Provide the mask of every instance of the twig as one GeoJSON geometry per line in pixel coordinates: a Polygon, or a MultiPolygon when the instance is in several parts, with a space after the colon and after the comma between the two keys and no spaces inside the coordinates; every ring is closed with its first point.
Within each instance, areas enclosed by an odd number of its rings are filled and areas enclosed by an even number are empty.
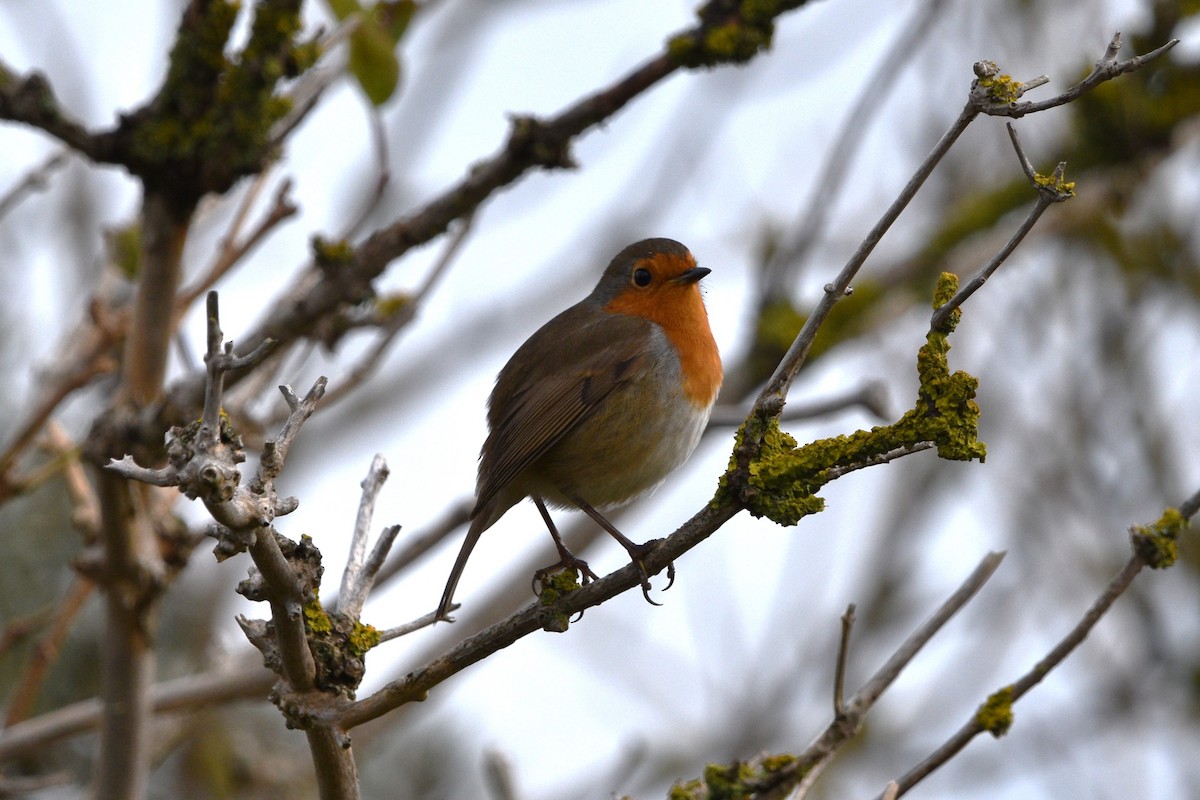
{"type": "MultiPolygon", "coordinates": [[[[330,712],[323,721],[341,729],[348,730],[385,714],[393,709],[425,697],[431,688],[494,652],[540,629],[561,631],[568,620],[579,612],[598,605],[619,594],[640,585],[644,578],[638,566],[631,563],[598,580],[562,596],[552,605],[544,606],[535,602],[461,642],[449,651],[382,688],[371,696],[330,712]]],[[[672,562],[707,538],[738,512],[737,508],[725,506],[704,508],[665,540],[660,540],[643,560],[645,573],[652,576],[662,571],[672,562]]]]}
{"type": "Polygon", "coordinates": [[[835,718],[845,715],[844,698],[845,674],[848,661],[849,641],[855,618],[856,607],[853,603],[848,606],[846,611],[841,618],[841,634],[837,660],[835,668],[834,694],[833,698],[834,714],[835,718]]]}
{"type": "MultiPolygon", "coordinates": [[[[887,393],[883,383],[879,381],[870,381],[843,394],[801,403],[794,402],[789,404],[779,417],[780,422],[790,422],[808,420],[859,407],[880,419],[888,419],[887,393]]],[[[708,427],[736,427],[744,421],[750,410],[747,406],[720,405],[714,408],[709,420],[708,427]]]]}
{"type": "MultiPolygon", "coordinates": [[[[1080,645],[1115,602],[1128,588],[1147,563],[1136,549],[1134,554],[1113,578],[1075,626],[1041,659],[1028,671],[1005,689],[1008,704],[1014,704],[1042,681],[1080,645]]],[[[970,720],[925,759],[896,781],[900,788],[898,793],[903,794],[956,755],[974,738],[988,729],[976,713],[970,720]]],[[[1189,520],[1200,511],[1200,490],[1179,506],[1178,511],[1184,520],[1189,520]]]]}
{"type": "MultiPolygon", "coordinates": [[[[276,679],[273,674],[251,663],[243,663],[234,668],[223,668],[157,684],[151,688],[151,709],[158,713],[200,708],[241,700],[264,697],[276,679]]],[[[102,709],[99,699],[90,699],[57,709],[0,730],[0,762],[34,753],[64,739],[94,730],[100,721],[102,709]]]]}
{"type": "Polygon", "coordinates": [[[208,291],[252,250],[266,238],[268,234],[283,221],[295,215],[299,211],[288,196],[293,185],[289,178],[282,181],[275,194],[270,210],[245,237],[237,239],[242,225],[269,172],[265,171],[257,175],[237,212],[228,232],[223,239],[217,257],[201,277],[181,290],[176,299],[176,308],[178,312],[191,306],[200,295],[208,291]]]}
{"type": "Polygon", "coordinates": [[[385,528],[368,559],[366,547],[376,499],[389,473],[386,462],[382,455],[376,454],[366,476],[361,484],[363,490],[355,526],[351,539],[350,551],[337,599],[333,606],[336,611],[354,619],[359,618],[367,597],[374,583],[375,577],[399,531],[399,525],[385,528]]]}
{"type": "Polygon", "coordinates": [[[932,615],[909,636],[884,664],[843,707],[842,711],[807,749],[779,770],[771,772],[768,779],[756,787],[760,800],[784,797],[814,770],[829,762],[840,747],[856,735],[861,728],[867,713],[918,653],[974,596],[994,573],[1004,558],[1004,552],[991,552],[986,555],[963,583],[932,615]]]}
{"type": "Polygon", "coordinates": [[[863,82],[863,89],[831,140],[833,144],[823,159],[823,166],[802,212],[797,215],[798,227],[775,252],[764,266],[764,296],[782,296],[788,292],[780,273],[787,264],[794,264],[808,252],[823,229],[841,191],[845,186],[845,177],[870,127],[870,117],[885,107],[884,101],[907,66],[913,62],[914,43],[926,41],[926,33],[939,19],[946,0],[927,0],[914,11],[911,19],[902,25],[891,49],[879,59],[874,72],[863,82]]]}
{"type": "Polygon", "coordinates": [[[384,630],[380,634],[380,643],[392,640],[432,625],[439,620],[435,611],[431,611],[405,624],[384,630]]]}
{"type": "Polygon", "coordinates": [[[63,149],[54,153],[39,165],[26,174],[21,180],[0,197],[0,218],[2,218],[14,208],[27,196],[46,187],[52,174],[66,164],[71,151],[63,149]]]}
{"type": "Polygon", "coordinates": [[[937,308],[931,316],[930,331],[948,332],[953,313],[975,292],[982,286],[1007,259],[1034,226],[1042,214],[1050,205],[1067,200],[1074,196],[1073,185],[1064,181],[1065,162],[1060,162],[1051,177],[1047,178],[1036,173],[1021,146],[1018,135],[1012,124],[1008,123],[1007,128],[1022,167],[1037,195],[1037,200],[1033,208],[1019,227],[1000,250],[971,281],[964,286],[948,301],[937,308]]]}
{"type": "Polygon", "coordinates": [[[826,470],[823,477],[826,482],[834,480],[854,471],[890,462],[904,456],[930,449],[936,446],[934,442],[918,442],[909,446],[903,447],[874,456],[867,457],[861,461],[851,464],[833,466],[826,470]]]}
{"type": "Polygon", "coordinates": [[[1066,104],[1109,80],[1124,74],[1137,70],[1166,53],[1179,43],[1179,39],[1174,39],[1148,53],[1119,62],[1116,57],[1122,45],[1121,33],[1117,32],[1110,41],[1103,57],[1096,62],[1091,73],[1081,81],[1055,97],[1039,102],[1029,102],[989,105],[983,112],[991,115],[1017,118],[1066,104]]]}

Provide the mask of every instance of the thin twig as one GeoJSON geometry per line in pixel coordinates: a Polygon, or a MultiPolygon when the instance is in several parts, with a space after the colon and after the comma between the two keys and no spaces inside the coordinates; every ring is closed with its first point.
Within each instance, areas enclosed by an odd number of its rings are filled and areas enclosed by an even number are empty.
{"type": "MultiPolygon", "coordinates": [[[[382,455],[376,454],[365,478],[361,483],[362,493],[359,508],[351,538],[350,550],[334,609],[356,620],[359,616],[382,560],[379,554],[380,544],[372,551],[371,564],[367,558],[367,544],[377,496],[389,474],[386,462],[382,455]]],[[[382,552],[386,553],[399,530],[399,526],[391,526],[381,535],[380,542],[387,542],[382,552]]]]}
{"type": "Polygon", "coordinates": [[[403,305],[388,315],[380,325],[377,314],[371,315],[369,324],[377,325],[381,330],[373,347],[359,359],[337,382],[334,388],[327,394],[325,402],[330,405],[347,396],[355,389],[370,378],[379,368],[388,350],[402,330],[414,320],[422,305],[438,282],[455,260],[472,229],[472,218],[468,217],[462,221],[422,283],[403,305]]]}
{"type": "Polygon", "coordinates": [[[1055,97],[1039,102],[1014,102],[1010,104],[997,104],[984,109],[985,114],[1017,118],[1049,109],[1069,103],[1107,81],[1124,74],[1137,70],[1166,53],[1179,43],[1179,39],[1173,39],[1148,53],[1119,62],[1116,57],[1122,45],[1122,35],[1118,31],[1110,41],[1103,57],[1095,63],[1092,72],[1081,81],[1055,97]]]}
{"type": "Polygon", "coordinates": [[[797,215],[798,225],[764,265],[764,294],[768,296],[789,294],[781,274],[786,265],[794,265],[787,273],[795,276],[799,260],[808,253],[822,231],[842,189],[846,186],[845,176],[854,163],[854,157],[871,128],[870,117],[885,107],[884,101],[909,64],[913,63],[914,43],[926,42],[929,29],[939,20],[946,0],[927,0],[914,11],[911,19],[902,25],[890,49],[879,59],[874,71],[864,82],[862,90],[840,126],[831,138],[832,146],[824,157],[820,175],[815,182],[803,211],[797,215]]]}
{"type": "Polygon", "coordinates": [[[835,717],[818,738],[802,753],[782,768],[771,773],[767,782],[755,787],[759,792],[755,797],[765,800],[785,797],[813,772],[830,761],[841,746],[854,737],[861,728],[867,713],[918,653],[975,595],[995,572],[1004,557],[1004,552],[991,552],[986,555],[962,584],[933,614],[908,637],[884,664],[843,707],[843,713],[835,717]]]}
{"type": "MultiPolygon", "coordinates": [[[[1013,703],[1039,683],[1080,644],[1095,625],[1127,588],[1145,565],[1140,556],[1134,555],[1112,580],[1080,621],[1055,647],[1028,672],[1011,686],[1013,703]]],[[[905,793],[963,749],[970,741],[986,729],[976,715],[972,715],[971,719],[932,753],[895,782],[900,787],[899,794],[905,793]]]]}
{"type": "Polygon", "coordinates": [[[835,718],[845,715],[844,698],[845,675],[848,661],[849,641],[855,619],[856,606],[852,603],[847,608],[841,619],[841,634],[837,660],[835,668],[834,694],[833,698],[834,714],[835,718]]]}
{"type": "MultiPolygon", "coordinates": [[[[1041,659],[1029,670],[1005,689],[1010,693],[1009,704],[1014,704],[1042,681],[1080,645],[1117,600],[1128,588],[1147,563],[1135,549],[1134,554],[1111,580],[1075,626],[1041,659]]],[[[974,738],[986,730],[977,713],[972,718],[925,759],[896,781],[902,794],[943,765],[964,748],[974,738]]],[[[1200,510],[1200,490],[1179,505],[1177,509],[1184,520],[1191,520],[1200,510]]]]}
{"type": "Polygon", "coordinates": [[[1007,129],[1021,165],[1037,195],[1036,203],[1026,218],[997,254],[964,286],[948,301],[937,308],[931,316],[930,331],[947,332],[952,315],[970,296],[983,286],[986,282],[1007,259],[1032,229],[1044,211],[1055,203],[1066,201],[1074,196],[1073,184],[1066,183],[1064,179],[1065,163],[1060,162],[1049,180],[1037,173],[1023,150],[1016,129],[1009,122],[1007,129]]]}
{"type": "Polygon", "coordinates": [[[46,188],[53,173],[65,165],[70,154],[69,150],[63,149],[54,153],[33,169],[26,174],[23,178],[0,197],[0,218],[2,218],[14,208],[27,196],[46,188]]]}
{"type": "MultiPolygon", "coordinates": [[[[151,709],[157,713],[208,708],[225,703],[265,697],[277,679],[274,674],[261,668],[258,663],[240,663],[236,668],[222,668],[156,684],[151,690],[151,709]]],[[[0,730],[0,761],[5,761],[35,753],[67,738],[94,730],[100,722],[102,708],[99,699],[90,699],[57,709],[0,730]]]]}
{"type": "Polygon", "coordinates": [[[269,173],[265,171],[258,175],[240,206],[230,227],[222,241],[217,257],[205,272],[193,283],[181,289],[176,299],[176,308],[178,312],[191,306],[200,295],[208,291],[276,228],[280,223],[296,214],[298,209],[288,196],[292,187],[290,178],[282,181],[276,192],[270,210],[244,238],[238,238],[242,224],[269,173]]]}
{"type": "MultiPolygon", "coordinates": [[[[881,420],[890,417],[887,405],[887,393],[883,383],[879,381],[870,381],[843,394],[816,400],[789,403],[779,418],[780,422],[792,422],[809,420],[856,408],[862,408],[881,420]]],[[[750,411],[749,407],[729,405],[719,405],[714,408],[708,423],[709,427],[736,427],[742,423],[750,411]]]]}
{"type": "Polygon", "coordinates": [[[430,626],[439,621],[436,611],[431,611],[405,624],[384,630],[380,634],[380,643],[392,640],[416,631],[430,626]]]}

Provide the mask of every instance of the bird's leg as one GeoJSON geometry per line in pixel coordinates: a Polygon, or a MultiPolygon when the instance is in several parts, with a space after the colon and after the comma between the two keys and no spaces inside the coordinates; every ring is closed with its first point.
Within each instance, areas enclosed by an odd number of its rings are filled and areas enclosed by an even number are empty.
{"type": "MultiPolygon", "coordinates": [[[[583,499],[572,494],[566,496],[615,539],[628,553],[633,563],[637,565],[642,577],[641,586],[645,600],[653,605],[661,605],[650,598],[649,593],[651,587],[648,574],[643,560],[657,545],[660,540],[654,539],[638,545],[623,534],[598,511],[583,499]]],[[[664,590],[671,588],[675,579],[675,570],[673,562],[667,564],[668,585],[664,590]]]]}
{"type": "Polygon", "coordinates": [[[562,569],[576,569],[580,574],[580,582],[584,585],[599,578],[584,560],[574,555],[564,544],[542,499],[535,496],[531,498],[538,509],[551,535],[560,557],[560,561],[547,567],[537,570],[533,577],[534,592],[537,593],[536,585],[549,575],[562,569]]]}

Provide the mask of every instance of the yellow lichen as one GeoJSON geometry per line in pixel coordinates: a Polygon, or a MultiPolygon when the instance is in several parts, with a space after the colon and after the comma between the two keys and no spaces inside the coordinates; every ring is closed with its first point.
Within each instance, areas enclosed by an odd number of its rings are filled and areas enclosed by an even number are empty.
{"type": "Polygon", "coordinates": [[[1007,686],[993,693],[980,707],[976,713],[975,720],[980,727],[997,738],[1004,736],[1010,728],[1014,720],[1014,716],[1012,708],[1013,698],[1013,690],[1011,686],[1007,686]]]}
{"type": "MultiPolygon", "coordinates": [[[[736,484],[738,500],[754,515],[766,517],[782,525],[795,525],[802,517],[822,511],[825,503],[815,492],[841,473],[838,468],[863,466],[886,453],[932,442],[940,457],[955,460],[985,460],[987,446],[977,438],[980,409],[974,400],[978,380],[966,372],[949,372],[947,354],[950,348],[947,334],[932,331],[918,353],[917,365],[920,382],[916,404],[895,423],[818,440],[799,447],[794,438],[779,428],[778,419],[752,417],[739,429],[730,463],[712,503],[725,503],[736,484]],[[747,442],[756,443],[752,457],[742,463],[747,442]]],[[[946,273],[938,283],[935,302],[940,306],[957,291],[957,278],[946,273]]]]}
{"type": "Polygon", "coordinates": [[[1156,522],[1146,526],[1132,526],[1131,531],[1131,538],[1134,550],[1150,568],[1159,569],[1168,568],[1174,564],[1178,555],[1178,539],[1187,526],[1189,522],[1177,508],[1168,508],[1156,522]]]}

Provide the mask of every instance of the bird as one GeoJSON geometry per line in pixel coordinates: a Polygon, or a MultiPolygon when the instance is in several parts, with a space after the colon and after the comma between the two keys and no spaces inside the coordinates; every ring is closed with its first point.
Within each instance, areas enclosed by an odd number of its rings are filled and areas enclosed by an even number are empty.
{"type": "Polygon", "coordinates": [[[530,497],[549,530],[561,560],[535,574],[534,581],[559,569],[578,568],[583,584],[597,578],[590,568],[563,545],[548,507],[582,510],[622,545],[642,571],[642,591],[649,602],[649,583],[642,559],[658,541],[637,544],[626,537],[598,510],[618,507],[654,489],[692,454],[705,428],[723,379],[722,365],[698,282],[712,271],[699,265],[686,246],[667,238],[649,238],[624,247],[609,263],[591,293],[544,324],[517,349],[498,375],[487,404],[488,434],[480,453],[474,506],[466,535],[444,589],[434,620],[452,620],[453,596],[470,555],[481,535],[516,504],[530,497]]]}

